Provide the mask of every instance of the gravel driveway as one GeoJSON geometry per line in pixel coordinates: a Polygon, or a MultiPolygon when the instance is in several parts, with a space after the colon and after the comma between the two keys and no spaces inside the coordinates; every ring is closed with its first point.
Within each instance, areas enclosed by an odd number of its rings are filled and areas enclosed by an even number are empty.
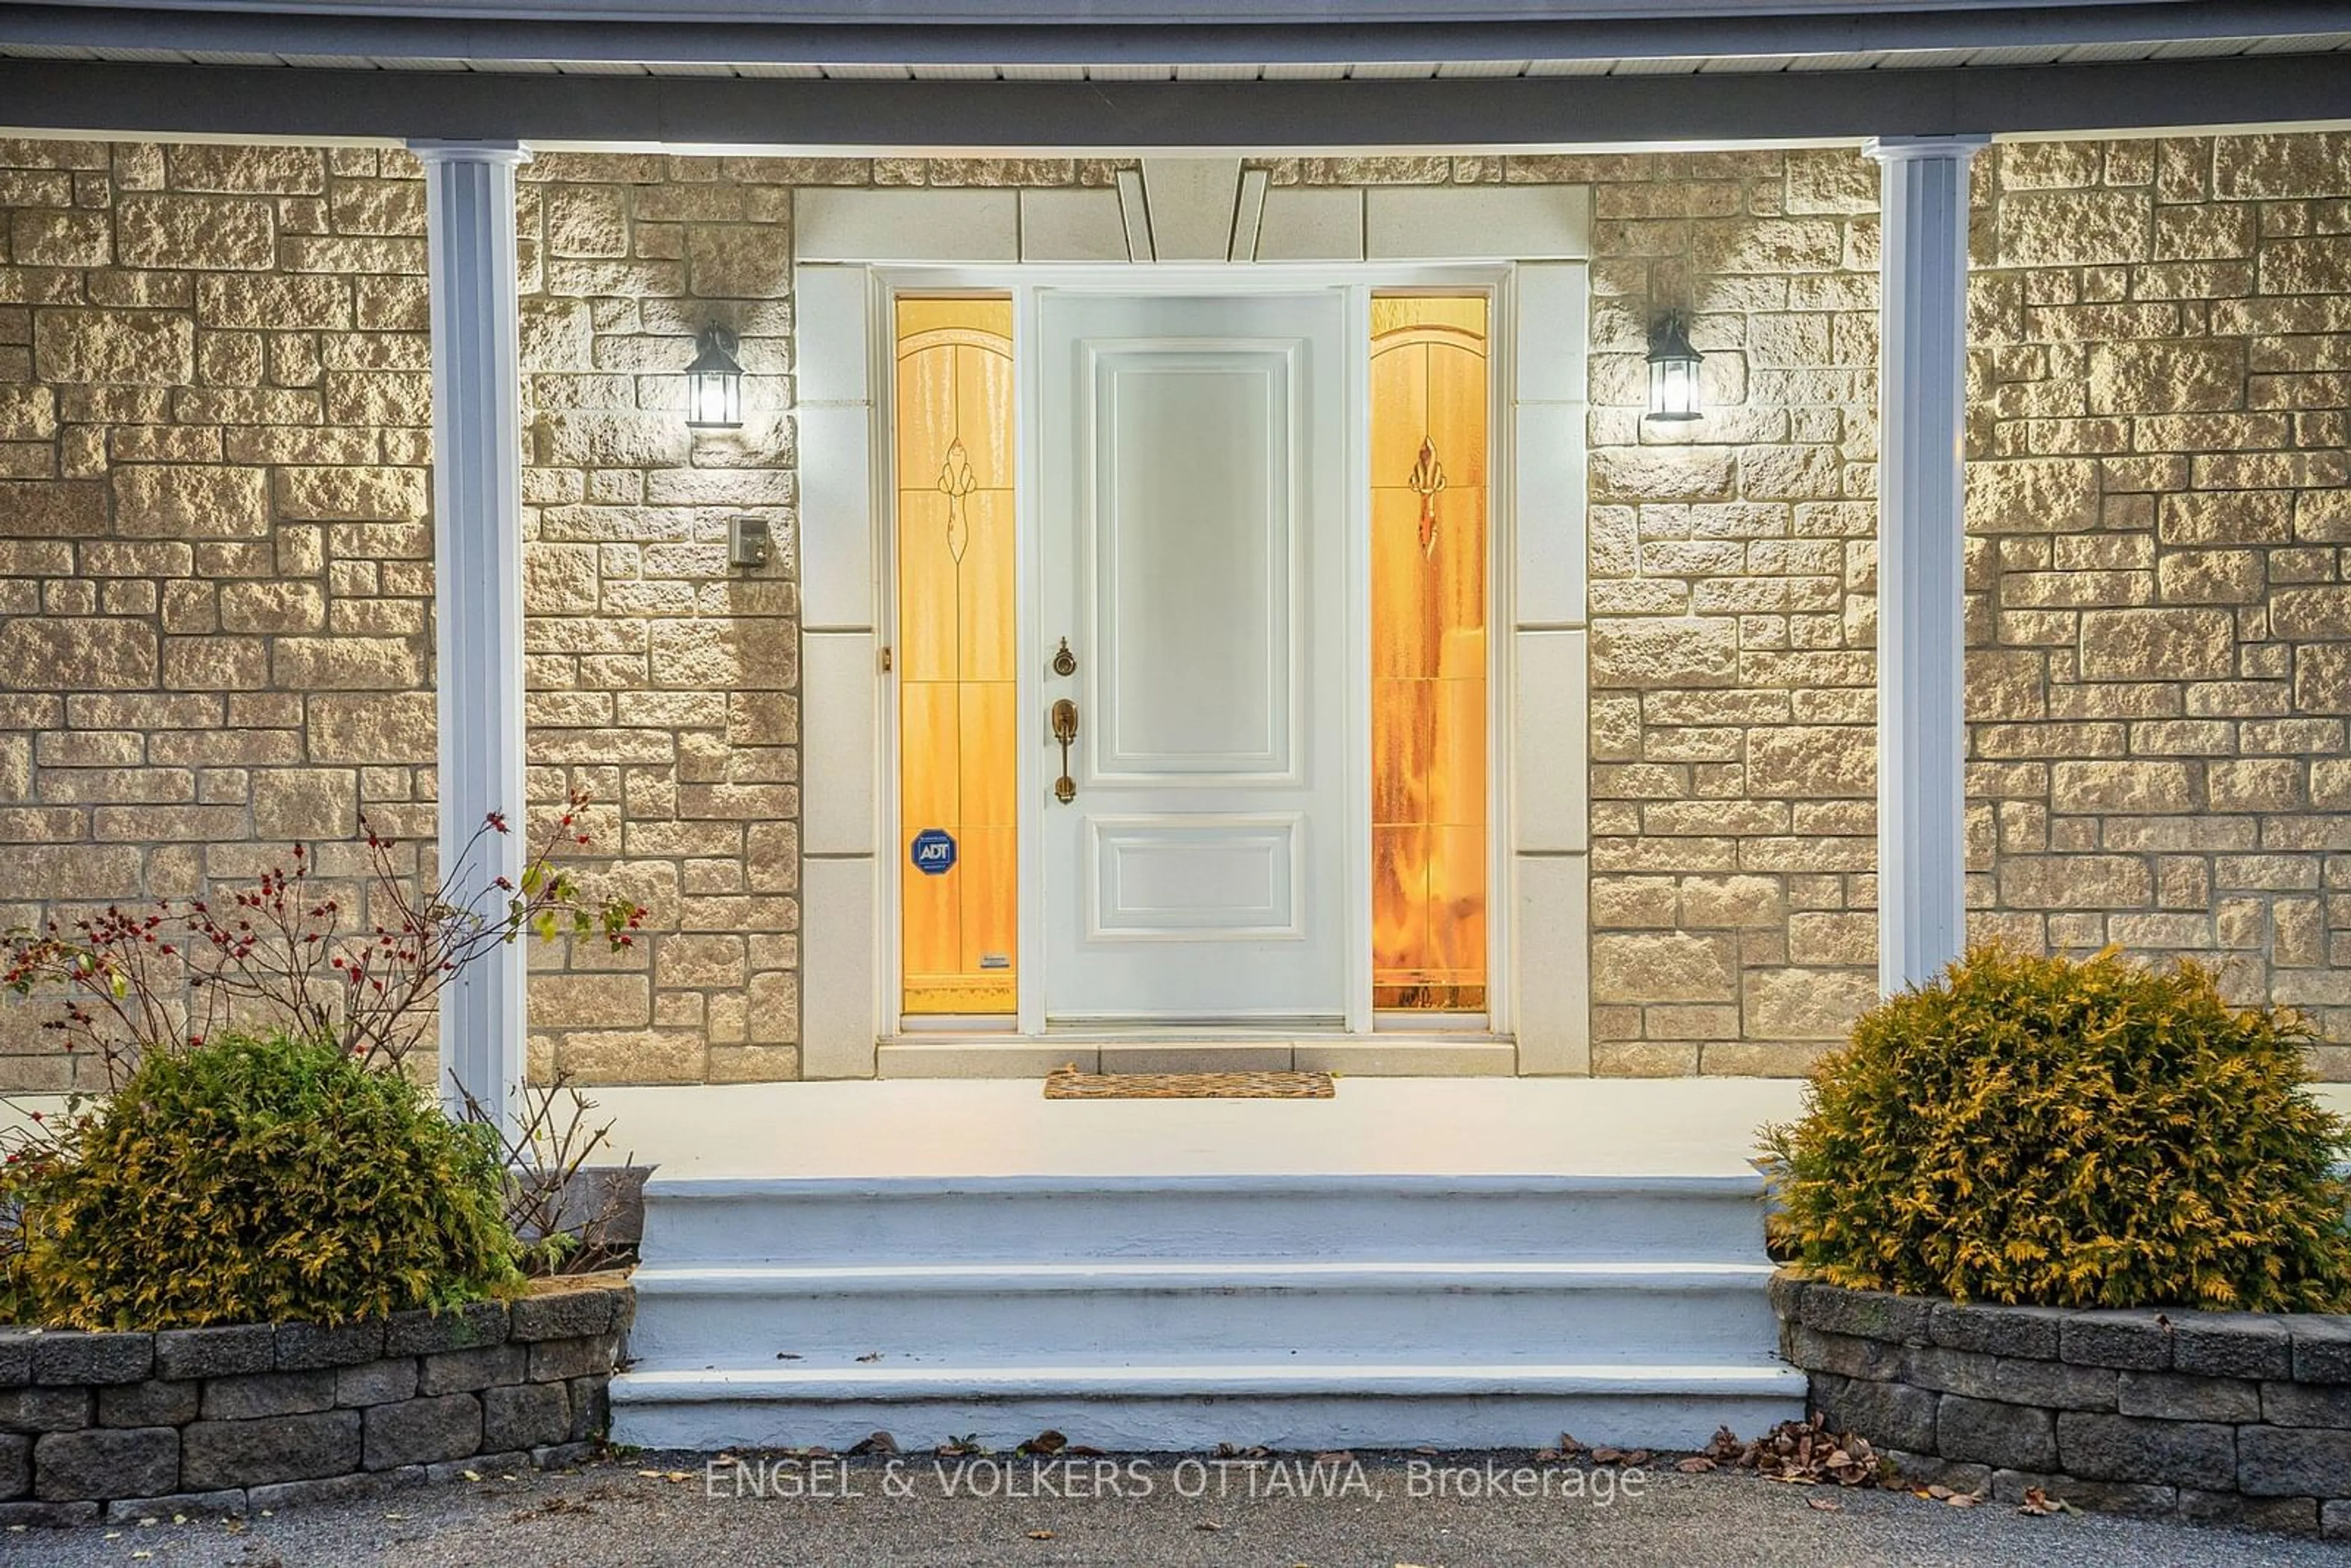
{"type": "Polygon", "coordinates": [[[1902,1494],[1783,1485],[1740,1474],[1648,1473],[1637,1497],[1627,1489],[1599,1503],[1589,1471],[1568,1497],[1566,1471],[1552,1469],[1551,1497],[1510,1495],[1523,1455],[1457,1457],[1366,1456],[1360,1467],[1289,1460],[1253,1469],[1197,1459],[1179,1474],[1173,1458],[1055,1460],[1040,1473],[1061,1497],[1039,1497],[1029,1460],[965,1468],[912,1456],[895,1472],[862,1459],[819,1477],[820,1497],[736,1497],[729,1471],[717,1472],[714,1499],[702,1456],[633,1455],[558,1474],[393,1492],[239,1521],[198,1519],[0,1533],[0,1563],[73,1567],[131,1563],[257,1568],[397,1564],[399,1568],[594,1568],[598,1565],[1012,1565],[1127,1564],[1353,1568],[1553,1568],[1571,1562],[1807,1568],[1813,1564],[2159,1564],[2166,1568],[2344,1563],[2344,1545],[2080,1514],[2031,1518],[2000,1503],[1960,1509],[1902,1494]],[[1440,1471],[1451,1472],[1444,1496],[1430,1496],[1440,1471]]]}

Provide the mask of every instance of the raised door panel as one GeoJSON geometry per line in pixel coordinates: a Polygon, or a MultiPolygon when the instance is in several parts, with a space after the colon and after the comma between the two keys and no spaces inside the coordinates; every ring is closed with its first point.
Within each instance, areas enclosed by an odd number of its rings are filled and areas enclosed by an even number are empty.
{"type": "Polygon", "coordinates": [[[1096,780],[1187,779],[1202,784],[1290,775],[1297,752],[1292,690],[1300,662],[1292,593],[1296,551],[1288,353],[1207,346],[1103,352],[1095,359],[1097,455],[1092,501],[1092,640],[1101,657],[1107,713],[1092,732],[1092,773],[1096,780]]]}
{"type": "Polygon", "coordinates": [[[1181,817],[1093,817],[1088,820],[1091,934],[1096,937],[1132,940],[1295,940],[1301,935],[1297,894],[1302,846],[1298,818],[1186,814],[1181,817]]]}

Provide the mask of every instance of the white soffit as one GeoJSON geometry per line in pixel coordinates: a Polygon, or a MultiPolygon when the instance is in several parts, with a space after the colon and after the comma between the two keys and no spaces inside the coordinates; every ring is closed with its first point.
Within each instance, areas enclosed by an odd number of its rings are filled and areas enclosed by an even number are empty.
{"type": "Polygon", "coordinates": [[[1979,68],[2341,52],[2351,48],[2351,31],[2171,39],[2162,38],[1834,52],[1458,60],[1048,64],[965,62],[681,60],[488,58],[202,49],[0,40],[0,57],[322,69],[809,79],[856,81],[959,80],[1148,82],[1174,81],[1417,80],[1481,78],[1688,75],[1979,68]]]}

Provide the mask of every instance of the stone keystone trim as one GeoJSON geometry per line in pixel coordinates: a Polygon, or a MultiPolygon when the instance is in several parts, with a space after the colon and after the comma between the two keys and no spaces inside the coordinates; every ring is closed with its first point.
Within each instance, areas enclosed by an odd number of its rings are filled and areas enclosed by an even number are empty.
{"type": "Polygon", "coordinates": [[[1811,1401],[1837,1430],[1855,1429],[1886,1449],[1905,1475],[2014,1501],[2032,1487],[2085,1509],[2214,1521],[2351,1541],[2351,1316],[2162,1310],[2121,1311],[2000,1306],[1843,1289],[1783,1270],[1771,1285],[1784,1358],[1811,1375],[1811,1401]]]}
{"type": "Polygon", "coordinates": [[[231,1514],[451,1478],[464,1468],[555,1467],[584,1459],[606,1423],[606,1388],[634,1315],[633,1289],[610,1281],[574,1282],[507,1302],[477,1302],[440,1314],[416,1311],[349,1324],[245,1324],[149,1333],[93,1333],[0,1326],[0,1525],[68,1524],[172,1512],[231,1514]]]}

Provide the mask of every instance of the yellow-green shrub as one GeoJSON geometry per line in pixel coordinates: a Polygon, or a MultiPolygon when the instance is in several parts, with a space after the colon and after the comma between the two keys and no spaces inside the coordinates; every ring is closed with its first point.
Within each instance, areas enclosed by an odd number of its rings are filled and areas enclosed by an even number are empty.
{"type": "Polygon", "coordinates": [[[493,1130],[450,1122],[405,1074],[371,1069],[330,1041],[223,1037],[181,1051],[149,1053],[111,1099],[76,1127],[14,1187],[23,1205],[23,1250],[16,1264],[16,1311],[32,1320],[82,1328],[155,1328],[228,1322],[334,1321],[478,1298],[516,1280],[517,1240],[503,1218],[504,1179],[493,1130]]]}
{"type": "Polygon", "coordinates": [[[1780,1254],[1837,1284],[2006,1302],[2108,1306],[2162,1304],[2261,1310],[2341,1310],[2351,1303],[2351,1190],[2337,1174],[2346,1127],[2306,1092],[2305,1026],[2289,1013],[2229,1008],[2206,972],[2189,963],[2158,973],[2104,953],[2084,963],[1978,948],[1935,983],[1887,1000],[1858,1020],[1850,1042],[1816,1067],[1803,1118],[1765,1134],[1782,1167],[1771,1231],[1780,1254]]]}

